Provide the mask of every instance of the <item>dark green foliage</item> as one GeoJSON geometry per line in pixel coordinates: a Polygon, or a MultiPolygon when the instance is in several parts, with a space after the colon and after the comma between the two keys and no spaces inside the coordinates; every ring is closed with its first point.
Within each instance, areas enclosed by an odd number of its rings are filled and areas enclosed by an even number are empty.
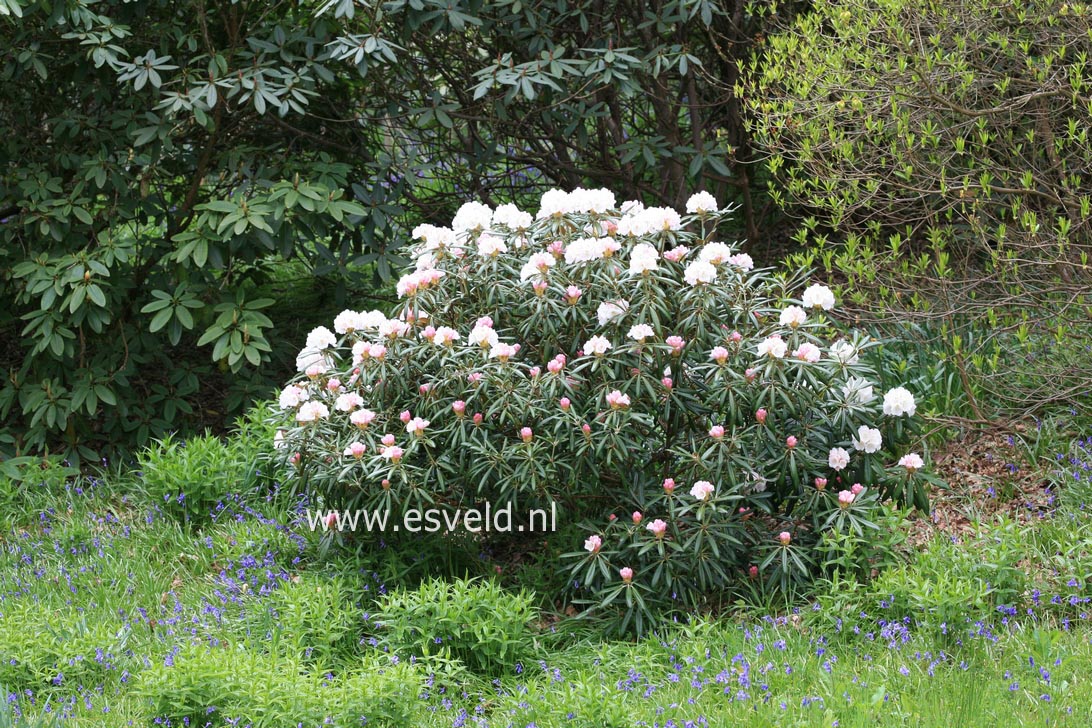
{"type": "Polygon", "coordinates": [[[264,390],[260,370],[277,354],[269,275],[284,259],[299,260],[305,273],[359,283],[363,272],[386,278],[399,263],[404,221],[442,218],[469,195],[506,200],[543,185],[611,184],[619,193],[678,205],[694,189],[709,188],[725,200],[746,189],[746,139],[731,88],[738,65],[777,4],[675,0],[652,6],[637,2],[440,2],[210,3],[203,0],[156,0],[152,2],[4,0],[0,4],[0,192],[0,414],[11,428],[0,435],[0,450],[9,454],[53,450],[84,457],[208,422],[208,411],[243,404],[264,390]]]}

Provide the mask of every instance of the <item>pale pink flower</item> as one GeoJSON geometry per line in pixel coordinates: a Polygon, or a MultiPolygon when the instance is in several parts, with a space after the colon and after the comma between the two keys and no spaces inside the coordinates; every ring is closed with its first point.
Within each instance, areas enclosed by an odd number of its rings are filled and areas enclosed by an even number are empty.
{"type": "Polygon", "coordinates": [[[582,432],[586,436],[590,436],[591,432],[591,428],[589,424],[585,423],[581,427],[582,432]]]}
{"type": "Polygon", "coordinates": [[[634,574],[633,569],[629,567],[624,567],[619,570],[619,574],[623,582],[628,584],[632,581],[634,574]]]}
{"type": "Polygon", "coordinates": [[[409,410],[405,410],[400,413],[399,418],[403,423],[408,423],[413,418],[409,410]]]}
{"type": "Polygon", "coordinates": [[[744,253],[732,255],[728,260],[730,264],[739,268],[744,272],[749,271],[754,268],[754,262],[750,255],[744,253]]]}
{"type": "Polygon", "coordinates": [[[536,296],[543,297],[548,287],[548,283],[544,281],[537,281],[532,284],[533,290],[536,296]]]}
{"type": "Polygon", "coordinates": [[[587,340],[582,348],[585,354],[598,356],[602,356],[609,350],[613,348],[611,342],[603,336],[596,335],[587,340]]]}
{"type": "Polygon", "coordinates": [[[809,342],[805,342],[792,353],[793,357],[809,363],[814,363],[819,361],[821,357],[821,350],[815,345],[809,342]]]}
{"type": "Polygon", "coordinates": [[[715,346],[710,353],[710,359],[722,365],[725,364],[729,356],[729,353],[727,349],[721,346],[715,346]]]}
{"type": "Polygon", "coordinates": [[[586,539],[584,543],[584,549],[594,555],[600,551],[602,544],[601,536],[593,534],[586,539]]]}
{"type": "Polygon", "coordinates": [[[853,502],[855,498],[855,494],[848,490],[841,490],[838,495],[839,507],[844,509],[850,506],[853,502]]]}
{"type": "Polygon", "coordinates": [[[757,354],[761,356],[765,355],[771,358],[783,358],[787,352],[787,344],[782,340],[780,336],[772,335],[758,344],[756,347],[757,354]]]}
{"type": "Polygon", "coordinates": [[[817,490],[824,490],[826,487],[828,482],[826,478],[820,477],[816,477],[814,481],[815,486],[817,490]]]}
{"type": "Polygon", "coordinates": [[[654,336],[654,330],[647,324],[639,324],[632,326],[628,333],[629,338],[639,342],[643,342],[647,338],[654,336]]]}
{"type": "Polygon", "coordinates": [[[381,344],[376,343],[370,345],[368,351],[369,357],[376,359],[383,359],[387,352],[387,347],[381,344]]]}
{"type": "Polygon", "coordinates": [[[786,531],[782,531],[778,536],[778,541],[784,546],[788,546],[791,542],[791,534],[786,531]]]}
{"type": "Polygon", "coordinates": [[[814,284],[805,289],[802,299],[803,306],[806,308],[820,308],[824,310],[829,311],[833,309],[835,305],[835,298],[831,289],[826,286],[818,284],[814,284]]]}
{"type": "Polygon", "coordinates": [[[532,378],[537,378],[541,373],[541,367],[537,366],[534,366],[529,369],[529,376],[532,378]]]}
{"type": "Polygon", "coordinates": [[[686,202],[686,208],[687,213],[703,216],[718,211],[718,205],[716,199],[709,193],[705,191],[701,191],[692,195],[686,202]]]}
{"type": "Polygon", "coordinates": [[[678,246],[663,253],[663,257],[666,261],[677,263],[684,259],[689,252],[689,248],[685,246],[678,246]]]}
{"type": "Polygon", "coordinates": [[[729,337],[731,342],[735,343],[739,343],[742,339],[742,334],[738,331],[733,331],[729,337]]]}
{"type": "Polygon", "coordinates": [[[690,490],[690,495],[696,499],[702,501],[708,500],[715,490],[715,488],[712,483],[703,480],[701,481],[697,481],[690,490]]]}
{"type": "Polygon", "coordinates": [[[450,346],[462,337],[459,332],[452,328],[444,326],[436,328],[432,342],[437,345],[446,346],[450,346]]]}
{"type": "Polygon", "coordinates": [[[341,387],[341,383],[339,379],[335,377],[328,379],[326,385],[326,389],[331,392],[337,392],[341,387]]]}
{"type": "Polygon", "coordinates": [[[457,400],[452,403],[452,409],[457,416],[461,418],[465,415],[466,406],[466,402],[462,400],[457,400]]]}
{"type": "Polygon", "coordinates": [[[467,376],[468,383],[472,385],[477,385],[484,375],[480,372],[472,372],[467,376]]]}
{"type": "Polygon", "coordinates": [[[673,382],[672,378],[668,377],[663,377],[661,382],[665,389],[671,390],[673,386],[673,382]]]}
{"type": "Polygon", "coordinates": [[[680,354],[685,345],[685,339],[676,335],[666,337],[665,343],[672,348],[672,353],[676,355],[680,354]]]}
{"type": "Polygon", "coordinates": [[[406,423],[406,433],[416,436],[421,436],[429,425],[430,421],[418,417],[414,417],[406,423]]]}
{"type": "Polygon", "coordinates": [[[377,415],[376,413],[366,409],[362,409],[354,412],[350,415],[350,420],[352,424],[361,429],[368,427],[377,415]]]}
{"type": "Polygon", "coordinates": [[[399,463],[404,454],[404,450],[400,447],[392,445],[381,448],[380,456],[394,463],[399,463]]]}
{"type": "Polygon", "coordinates": [[[864,489],[864,488],[860,483],[856,483],[851,487],[851,491],[855,496],[860,494],[864,489]]]}
{"type": "Polygon", "coordinates": [[[635,525],[639,525],[643,518],[643,516],[640,511],[634,511],[632,514],[632,520],[635,525]]]}
{"type": "Polygon", "coordinates": [[[350,456],[358,460],[362,458],[366,450],[366,446],[358,441],[354,441],[347,446],[344,452],[344,456],[350,456]]]}
{"type": "Polygon", "coordinates": [[[523,442],[528,443],[533,439],[533,432],[531,428],[525,426],[520,429],[519,434],[523,442]]]}
{"type": "Polygon", "coordinates": [[[483,420],[483,416],[481,412],[473,414],[472,420],[475,425],[480,425],[483,420]]]}
{"type": "Polygon", "coordinates": [[[570,304],[576,304],[581,297],[583,293],[581,289],[574,285],[569,285],[565,290],[565,301],[570,304]]]}
{"type": "Polygon", "coordinates": [[[629,407],[631,403],[629,396],[617,390],[614,390],[606,395],[606,400],[612,409],[619,409],[629,407]]]}
{"type": "Polygon", "coordinates": [[[571,403],[570,399],[566,397],[562,397],[559,401],[559,405],[563,411],[567,411],[571,408],[571,403]]]}
{"type": "Polygon", "coordinates": [[[308,399],[309,395],[305,388],[294,385],[288,385],[281,391],[279,399],[279,405],[281,409],[288,409],[295,408],[308,399]]]}
{"type": "Polygon", "coordinates": [[[328,367],[323,363],[316,363],[308,366],[305,372],[306,376],[312,379],[316,379],[327,371],[328,367]]]}
{"type": "Polygon", "coordinates": [[[790,435],[786,439],[786,445],[788,449],[794,449],[797,445],[798,441],[795,436],[790,435]]]}
{"type": "Polygon", "coordinates": [[[660,519],[655,519],[645,527],[646,529],[653,533],[656,538],[663,538],[667,529],[667,523],[660,519]]]}
{"type": "Polygon", "coordinates": [[[511,345],[503,342],[497,342],[492,348],[490,354],[490,359],[498,359],[502,362],[507,362],[511,357],[516,355],[520,349],[520,344],[511,345]]]}
{"type": "Polygon", "coordinates": [[[297,412],[296,418],[298,422],[303,423],[314,422],[320,419],[325,419],[329,417],[329,411],[326,405],[320,402],[314,401],[310,401],[302,404],[297,412]]]}
{"type": "Polygon", "coordinates": [[[666,478],[663,482],[663,490],[668,494],[672,494],[676,486],[675,481],[671,478],[666,478]]]}
{"type": "Polygon", "coordinates": [[[841,447],[837,447],[830,450],[828,456],[828,464],[834,471],[840,471],[849,465],[850,457],[848,451],[841,447]]]}
{"type": "Polygon", "coordinates": [[[363,398],[358,394],[354,392],[348,392],[339,395],[335,401],[335,409],[344,412],[350,412],[359,407],[363,406],[364,402],[363,398]]]}
{"type": "Polygon", "coordinates": [[[908,453],[901,457],[898,464],[911,472],[922,469],[924,466],[924,462],[921,456],[915,453],[908,453]]]}
{"type": "Polygon", "coordinates": [[[381,439],[381,443],[385,446],[391,446],[395,444],[396,439],[393,434],[388,433],[383,435],[381,439]]]}
{"type": "Polygon", "coordinates": [[[725,428],[721,425],[714,425],[709,429],[708,433],[711,438],[716,439],[723,439],[725,432],[725,428]]]}

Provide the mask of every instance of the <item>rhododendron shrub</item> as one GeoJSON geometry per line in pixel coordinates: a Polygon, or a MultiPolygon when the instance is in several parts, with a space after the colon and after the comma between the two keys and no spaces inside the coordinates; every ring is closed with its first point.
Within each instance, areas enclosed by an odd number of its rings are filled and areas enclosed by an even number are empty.
{"type": "Polygon", "coordinates": [[[453,507],[512,501],[521,509],[557,502],[562,519],[590,519],[589,540],[573,545],[575,599],[619,607],[627,616],[649,614],[660,606],[693,608],[740,579],[756,579],[781,587],[805,578],[817,565],[811,552],[823,529],[874,529],[868,514],[884,497],[926,508],[924,461],[905,447],[914,434],[915,401],[904,387],[881,393],[867,351],[873,343],[839,324],[830,288],[755,267],[750,257],[715,235],[724,213],[709,194],[696,195],[685,213],[628,202],[620,205],[608,190],[547,191],[535,216],[509,205],[465,204],[448,227],[422,225],[415,230],[414,269],[398,282],[399,305],[394,313],[344,311],[329,328],[312,331],[297,361],[301,375],[280,394],[283,418],[277,446],[289,466],[333,507],[402,509],[438,503],[453,507]]]}

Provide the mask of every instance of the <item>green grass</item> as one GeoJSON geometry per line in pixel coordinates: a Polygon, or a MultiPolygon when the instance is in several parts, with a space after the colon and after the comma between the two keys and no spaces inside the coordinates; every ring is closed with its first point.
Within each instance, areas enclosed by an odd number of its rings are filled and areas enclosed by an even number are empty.
{"type": "MultiPolygon", "coordinates": [[[[359,725],[362,714],[371,725],[608,726],[655,725],[844,726],[1086,726],[1092,723],[1092,625],[1088,600],[1092,569],[1092,517],[1083,506],[1092,492],[1089,445],[1052,441],[1035,447],[1036,458],[1054,452],[1061,507],[1048,519],[984,521],[958,543],[941,536],[910,560],[865,583],[838,575],[818,584],[812,597],[774,615],[756,604],[741,604],[729,614],[671,626],[639,642],[602,640],[593,620],[509,620],[491,644],[485,670],[460,649],[444,649],[444,639],[475,634],[464,622],[479,626],[517,603],[515,590],[458,587],[446,597],[435,583],[392,600],[388,554],[320,554],[317,538],[293,522],[293,498],[242,470],[241,497],[218,489],[207,514],[188,518],[165,507],[157,490],[135,473],[116,473],[102,480],[76,477],[57,464],[19,482],[0,479],[0,684],[6,699],[0,725],[143,726],[165,716],[171,725],[264,725],[359,725]],[[401,641],[377,623],[376,613],[406,605],[429,617],[403,619],[401,641]]],[[[165,447],[145,456],[159,478],[182,483],[208,473],[181,448],[165,447]]],[[[219,457],[246,459],[253,448],[246,434],[223,445],[200,443],[219,457]]],[[[530,572],[527,582],[549,580],[530,572]]]]}

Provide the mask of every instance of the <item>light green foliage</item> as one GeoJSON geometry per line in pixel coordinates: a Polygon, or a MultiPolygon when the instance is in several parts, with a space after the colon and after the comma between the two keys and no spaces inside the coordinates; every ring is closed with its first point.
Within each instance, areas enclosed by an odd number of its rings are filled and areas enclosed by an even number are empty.
{"type": "Polygon", "coordinates": [[[241,456],[236,449],[210,434],[185,440],[171,436],[155,443],[138,454],[140,481],[137,487],[145,492],[166,511],[185,521],[203,521],[210,517],[213,507],[228,494],[245,492],[253,488],[256,465],[254,459],[241,456]]]}
{"type": "Polygon", "coordinates": [[[860,314],[906,336],[907,311],[928,328],[917,331],[936,357],[947,359],[959,373],[971,414],[981,416],[978,394],[1021,411],[1058,399],[1085,406],[1078,394],[1088,390],[1087,368],[1074,361],[1068,342],[1087,333],[1086,298],[1092,279],[1089,257],[1092,246],[1092,150],[1088,137],[1092,114],[1089,98],[1092,9],[1084,3],[898,0],[823,2],[771,41],[739,91],[747,95],[753,133],[771,176],[770,194],[784,207],[804,217],[796,239],[806,246],[795,262],[829,271],[844,279],[846,299],[860,314]],[[1020,375],[1020,364],[1035,359],[1035,376],[1020,375]]]}
{"type": "Polygon", "coordinates": [[[538,616],[530,593],[505,590],[492,581],[460,580],[450,582],[435,580],[423,583],[417,589],[396,591],[382,597],[377,604],[377,612],[372,616],[380,643],[402,659],[413,655],[449,669],[452,661],[476,671],[492,674],[508,673],[518,661],[534,656],[531,622],[538,616]]]}

